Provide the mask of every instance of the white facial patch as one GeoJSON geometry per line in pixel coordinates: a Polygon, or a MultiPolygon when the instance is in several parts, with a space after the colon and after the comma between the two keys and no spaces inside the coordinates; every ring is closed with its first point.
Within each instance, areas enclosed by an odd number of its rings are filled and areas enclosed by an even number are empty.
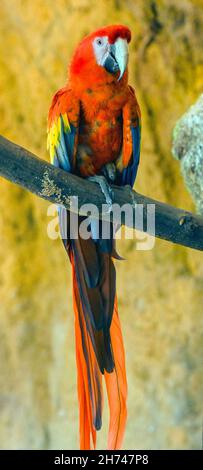
{"type": "Polygon", "coordinates": [[[102,36],[100,37],[96,37],[93,42],[93,47],[97,64],[101,66],[105,63],[105,61],[108,56],[109,50],[109,46],[108,37],[106,36],[102,36]]]}
{"type": "Polygon", "coordinates": [[[116,40],[113,44],[109,44],[108,36],[102,36],[100,37],[96,37],[93,42],[93,48],[97,64],[104,67],[109,72],[114,74],[119,71],[120,73],[118,80],[121,79],[126,69],[128,62],[128,45],[127,40],[119,37],[116,40]]]}

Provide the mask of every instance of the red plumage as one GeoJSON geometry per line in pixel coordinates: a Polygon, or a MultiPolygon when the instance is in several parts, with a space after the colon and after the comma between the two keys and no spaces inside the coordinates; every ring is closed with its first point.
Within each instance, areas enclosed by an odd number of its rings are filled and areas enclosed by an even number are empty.
{"type": "MultiPolygon", "coordinates": [[[[107,163],[114,163],[120,181],[124,181],[124,172],[133,164],[133,136],[132,129],[139,129],[140,112],[134,91],[128,84],[128,67],[118,81],[119,72],[109,73],[96,59],[92,42],[98,37],[108,38],[108,48],[120,38],[130,43],[131,33],[127,27],[120,25],[112,25],[96,31],[83,39],[76,50],[70,65],[67,85],[56,93],[52,101],[48,119],[50,153],[53,161],[63,168],[84,177],[100,174],[107,163]]],[[[112,258],[115,252],[113,244],[109,251],[104,251],[101,239],[98,244],[91,239],[86,243],[79,237],[78,241],[70,240],[65,246],[69,254],[73,270],[73,293],[75,317],[76,352],[78,374],[78,392],[80,416],[80,449],[87,449],[96,445],[96,432],[101,426],[102,402],[102,374],[105,376],[110,412],[110,419],[108,449],[118,449],[122,444],[126,421],[127,411],[126,407],[127,391],[124,350],[122,336],[118,314],[115,290],[115,270],[112,258]]]]}

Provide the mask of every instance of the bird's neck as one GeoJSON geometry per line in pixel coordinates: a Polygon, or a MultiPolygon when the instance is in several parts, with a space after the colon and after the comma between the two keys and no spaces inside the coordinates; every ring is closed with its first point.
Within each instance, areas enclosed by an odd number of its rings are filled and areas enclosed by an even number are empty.
{"type": "Polygon", "coordinates": [[[103,77],[91,75],[87,77],[79,76],[71,77],[69,81],[68,85],[74,92],[80,101],[83,102],[89,101],[90,103],[99,104],[113,99],[119,96],[119,95],[124,97],[128,86],[128,71],[126,70],[121,80],[120,81],[115,77],[109,74],[106,74],[105,79],[103,77]]]}

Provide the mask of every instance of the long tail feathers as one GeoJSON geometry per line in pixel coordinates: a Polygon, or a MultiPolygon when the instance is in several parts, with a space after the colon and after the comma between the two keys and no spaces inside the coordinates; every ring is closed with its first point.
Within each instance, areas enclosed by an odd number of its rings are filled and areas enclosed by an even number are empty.
{"type": "Polygon", "coordinates": [[[125,355],[122,335],[117,306],[117,300],[115,300],[114,312],[110,331],[112,347],[114,356],[115,367],[113,372],[109,374],[105,372],[105,376],[110,412],[110,419],[108,439],[108,449],[113,450],[119,449],[121,448],[125,430],[127,415],[127,409],[126,405],[127,397],[127,384],[125,364],[125,355]]]}
{"type": "MultiPolygon", "coordinates": [[[[86,366],[84,362],[84,357],[82,353],[82,344],[78,317],[76,312],[75,321],[75,326],[76,348],[76,352],[77,372],[78,370],[77,379],[78,394],[79,406],[79,410],[80,422],[79,426],[80,430],[80,450],[86,450],[91,448],[90,437],[92,437],[93,445],[95,448],[96,444],[96,433],[92,426],[92,419],[91,412],[90,403],[88,399],[88,390],[87,375],[86,366]]],[[[77,313],[76,306],[75,308],[74,308],[77,313]]]]}
{"type": "MultiPolygon", "coordinates": [[[[77,380],[79,407],[80,445],[80,450],[87,450],[96,447],[96,431],[101,428],[102,420],[102,407],[103,403],[102,384],[102,375],[91,339],[90,335],[88,331],[80,295],[75,266],[74,256],[70,255],[71,259],[73,274],[73,303],[75,315],[76,358],[77,366],[77,380]]],[[[114,367],[113,371],[109,373],[104,369],[104,375],[106,384],[110,414],[110,419],[108,441],[108,449],[114,450],[121,448],[125,429],[127,414],[126,402],[127,398],[127,385],[125,365],[125,358],[123,342],[117,306],[117,300],[115,300],[113,315],[110,330],[110,345],[114,362],[114,367]]]]}

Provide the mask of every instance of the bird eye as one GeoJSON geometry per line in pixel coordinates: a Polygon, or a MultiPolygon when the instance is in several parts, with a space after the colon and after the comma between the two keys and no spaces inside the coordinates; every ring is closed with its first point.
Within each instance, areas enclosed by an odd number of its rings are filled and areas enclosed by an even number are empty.
{"type": "Polygon", "coordinates": [[[97,45],[101,46],[102,44],[102,39],[98,38],[96,41],[97,45]]]}

